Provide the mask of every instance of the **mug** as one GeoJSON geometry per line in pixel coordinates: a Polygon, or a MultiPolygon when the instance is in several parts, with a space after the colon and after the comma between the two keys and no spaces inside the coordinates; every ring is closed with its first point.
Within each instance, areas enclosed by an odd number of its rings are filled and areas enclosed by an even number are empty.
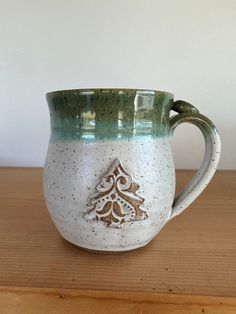
{"type": "Polygon", "coordinates": [[[44,169],[44,193],[47,206],[51,217],[57,229],[64,239],[84,249],[102,252],[121,252],[133,250],[144,246],[153,239],[168,221],[179,214],[194,201],[207,185],[216,171],[220,156],[220,140],[217,130],[211,121],[190,104],[182,100],[175,101],[172,93],[154,90],[130,89],[76,89],[51,92],[47,94],[51,123],[51,136],[44,169]],[[172,134],[178,125],[185,122],[195,124],[201,131],[205,140],[205,155],[200,168],[181,193],[174,198],[175,192],[175,170],[172,155],[171,146],[172,134]],[[170,118],[170,110],[178,113],[170,118]]]}

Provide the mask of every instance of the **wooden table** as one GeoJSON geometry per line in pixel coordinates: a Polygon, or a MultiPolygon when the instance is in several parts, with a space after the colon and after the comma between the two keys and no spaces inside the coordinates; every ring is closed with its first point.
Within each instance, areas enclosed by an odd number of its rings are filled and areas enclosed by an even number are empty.
{"type": "MultiPolygon", "coordinates": [[[[213,181],[193,205],[182,214],[167,224],[156,238],[145,248],[128,253],[116,255],[100,255],[83,251],[62,239],[57,232],[50,219],[44,202],[42,190],[42,168],[0,168],[0,314],[6,314],[77,313],[157,313],[165,314],[177,313],[181,314],[188,313],[236,313],[236,172],[228,171],[218,172],[213,181]]],[[[192,176],[192,171],[177,171],[178,189],[192,176]]]]}

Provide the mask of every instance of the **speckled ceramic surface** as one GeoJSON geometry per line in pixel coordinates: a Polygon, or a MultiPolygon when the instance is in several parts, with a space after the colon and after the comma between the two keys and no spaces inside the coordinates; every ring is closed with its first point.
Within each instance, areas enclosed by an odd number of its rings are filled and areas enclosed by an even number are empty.
{"type": "Polygon", "coordinates": [[[47,95],[51,119],[51,137],[45,165],[44,178],[44,190],[47,206],[52,219],[61,235],[66,239],[82,248],[104,252],[114,252],[127,251],[141,247],[151,241],[169,220],[184,210],[201,192],[209,182],[215,171],[220,157],[220,140],[217,132],[211,121],[199,113],[195,107],[183,101],[174,102],[172,93],[147,90],[107,89],[90,89],[88,90],[73,90],[53,92],[47,95]],[[205,138],[206,146],[205,158],[199,171],[180,195],[174,201],[175,185],[175,172],[171,149],[171,137],[176,126],[183,122],[189,122],[197,125],[201,130],[205,138]],[[179,113],[175,117],[169,118],[171,109],[179,113]]]}

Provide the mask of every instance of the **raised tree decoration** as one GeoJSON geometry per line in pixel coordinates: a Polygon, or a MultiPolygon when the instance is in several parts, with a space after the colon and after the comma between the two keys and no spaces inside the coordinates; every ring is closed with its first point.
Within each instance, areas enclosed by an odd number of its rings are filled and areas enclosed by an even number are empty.
{"type": "Polygon", "coordinates": [[[97,193],[93,195],[90,199],[87,211],[85,217],[89,219],[95,219],[103,221],[106,223],[107,227],[115,227],[119,228],[122,227],[123,223],[145,219],[148,217],[147,211],[141,207],[145,199],[138,195],[136,192],[139,188],[139,185],[133,181],[131,175],[125,170],[120,161],[116,158],[109,172],[105,175],[100,183],[96,186],[97,193]]]}

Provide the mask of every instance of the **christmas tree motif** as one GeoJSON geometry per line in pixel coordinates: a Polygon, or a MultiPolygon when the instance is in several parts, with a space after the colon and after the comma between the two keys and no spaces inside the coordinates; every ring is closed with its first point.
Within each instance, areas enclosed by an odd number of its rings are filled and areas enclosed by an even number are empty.
{"type": "Polygon", "coordinates": [[[131,176],[124,168],[119,160],[115,160],[109,172],[105,175],[100,183],[96,186],[97,193],[90,198],[89,206],[85,217],[89,219],[95,219],[103,221],[110,227],[115,227],[120,228],[124,222],[135,221],[145,219],[148,217],[147,211],[141,207],[145,199],[138,195],[136,192],[139,188],[139,185],[133,181],[131,176]]]}

